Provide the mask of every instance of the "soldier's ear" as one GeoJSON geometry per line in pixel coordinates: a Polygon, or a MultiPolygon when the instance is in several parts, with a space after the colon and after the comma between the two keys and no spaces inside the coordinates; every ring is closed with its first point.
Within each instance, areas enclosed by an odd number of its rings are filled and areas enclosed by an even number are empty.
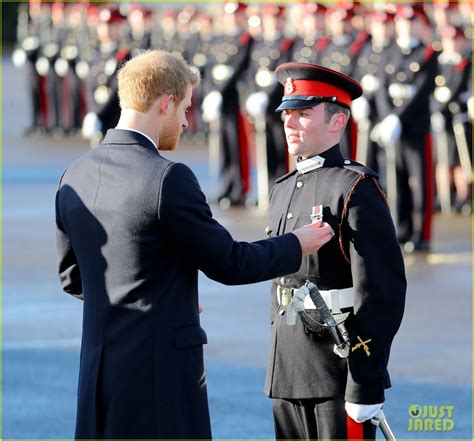
{"type": "Polygon", "coordinates": [[[336,132],[344,129],[348,120],[347,116],[343,113],[335,113],[331,118],[329,124],[329,129],[330,131],[334,131],[336,132]]]}

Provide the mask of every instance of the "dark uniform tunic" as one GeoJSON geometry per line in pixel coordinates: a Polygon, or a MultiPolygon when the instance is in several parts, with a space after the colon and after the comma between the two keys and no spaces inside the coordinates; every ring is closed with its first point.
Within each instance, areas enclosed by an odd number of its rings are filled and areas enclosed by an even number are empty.
{"type": "MultiPolygon", "coordinates": [[[[368,168],[343,158],[338,145],[320,155],[323,164],[304,174],[294,171],[277,180],[270,197],[270,213],[269,236],[277,236],[309,223],[312,206],[323,204],[323,220],[331,225],[337,235],[317,253],[303,258],[300,268],[297,272],[275,280],[272,286],[271,305],[272,344],[265,388],[266,394],[271,398],[300,401],[299,407],[307,402],[309,407],[330,400],[338,402],[337,411],[325,422],[321,420],[310,426],[310,438],[316,438],[322,434],[334,439],[347,437],[345,426],[344,401],[361,404],[375,404],[384,402],[384,389],[390,386],[387,367],[391,343],[399,327],[403,315],[406,286],[404,264],[384,195],[377,183],[377,175],[368,168]],[[277,285],[292,288],[302,287],[306,280],[312,281],[322,290],[354,288],[355,306],[346,323],[353,348],[359,338],[369,341],[370,357],[361,349],[351,351],[347,362],[333,353],[334,342],[328,333],[307,331],[299,319],[295,326],[289,326],[283,308],[277,303],[277,285]]],[[[295,433],[284,429],[295,424],[294,418],[285,417],[281,425],[281,401],[276,401],[275,409],[277,434],[280,438],[295,437],[295,433]]],[[[306,310],[307,314],[318,321],[322,321],[316,310],[306,310]]]]}

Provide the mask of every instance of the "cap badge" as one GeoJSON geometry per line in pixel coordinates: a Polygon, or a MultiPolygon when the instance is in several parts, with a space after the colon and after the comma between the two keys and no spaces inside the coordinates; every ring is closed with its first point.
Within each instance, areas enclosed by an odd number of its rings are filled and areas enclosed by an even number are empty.
{"type": "Polygon", "coordinates": [[[295,91],[295,87],[294,82],[291,78],[288,77],[285,83],[285,94],[287,95],[291,94],[295,91]]]}

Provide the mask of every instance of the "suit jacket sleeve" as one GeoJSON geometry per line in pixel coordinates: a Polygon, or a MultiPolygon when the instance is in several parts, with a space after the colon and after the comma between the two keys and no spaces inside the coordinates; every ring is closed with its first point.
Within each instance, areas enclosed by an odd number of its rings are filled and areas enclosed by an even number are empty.
{"type": "Polygon", "coordinates": [[[210,278],[222,283],[231,285],[253,283],[296,272],[301,264],[302,253],[298,239],[291,233],[275,238],[250,243],[234,241],[229,232],[214,219],[196,178],[189,168],[182,164],[172,164],[164,174],[158,205],[158,217],[164,228],[170,249],[188,264],[196,267],[201,270],[210,278]]]}
{"type": "Polygon", "coordinates": [[[348,226],[350,241],[350,255],[352,276],[355,293],[354,316],[351,325],[351,350],[348,360],[348,375],[345,400],[350,402],[362,404],[374,404],[383,402],[385,385],[387,378],[387,367],[391,343],[400,326],[404,309],[406,286],[405,270],[402,256],[388,208],[371,179],[364,179],[359,183],[349,202],[348,226]],[[365,341],[371,339],[367,344],[371,355],[367,355],[362,347],[354,349],[359,342],[358,337],[365,341]]]}
{"type": "Polygon", "coordinates": [[[79,266],[75,255],[61,220],[60,214],[59,203],[60,191],[58,190],[55,203],[56,217],[56,239],[58,262],[58,273],[62,288],[66,292],[79,299],[83,299],[83,290],[79,266]]]}

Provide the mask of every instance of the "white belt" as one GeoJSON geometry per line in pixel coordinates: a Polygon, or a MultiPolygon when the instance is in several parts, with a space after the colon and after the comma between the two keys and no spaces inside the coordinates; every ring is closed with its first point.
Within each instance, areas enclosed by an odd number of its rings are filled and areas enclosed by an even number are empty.
{"type": "MultiPolygon", "coordinates": [[[[330,310],[335,314],[341,313],[341,309],[350,308],[354,307],[354,289],[352,288],[325,290],[320,290],[320,294],[330,310]]],[[[277,288],[277,301],[279,305],[286,307],[290,304],[295,288],[288,288],[278,285],[277,288]]],[[[309,295],[305,297],[304,304],[304,309],[317,309],[309,295]]]]}

